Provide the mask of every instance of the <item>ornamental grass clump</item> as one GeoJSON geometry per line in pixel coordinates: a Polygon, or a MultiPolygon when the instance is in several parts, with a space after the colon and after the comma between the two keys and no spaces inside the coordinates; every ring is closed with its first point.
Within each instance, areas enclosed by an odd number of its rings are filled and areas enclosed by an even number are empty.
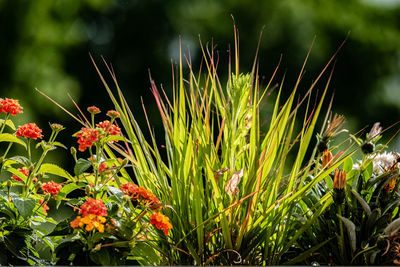
{"type": "MultiPolygon", "coordinates": [[[[256,62],[250,73],[239,73],[238,40],[235,41],[233,74],[231,72],[225,84],[218,77],[216,53],[203,49],[202,68],[198,76],[188,58],[187,63],[188,74],[184,72],[182,54],[178,68],[178,78],[174,83],[171,100],[164,91],[160,92],[151,78],[151,88],[165,129],[165,149],[161,152],[150,126],[150,141],[145,140],[144,135],[119,87],[115,74],[106,63],[117,92],[112,91],[94,62],[96,68],[116,109],[120,115],[120,126],[126,134],[128,148],[110,144],[109,158],[115,158],[115,152],[129,160],[134,175],[128,178],[137,181],[138,185],[151,190],[155,196],[163,201],[163,213],[170,221],[162,231],[168,230],[168,237],[159,236],[155,250],[161,257],[160,264],[199,265],[224,265],[239,264],[270,265],[283,264],[296,259],[298,240],[321,215],[320,211],[311,216],[306,224],[299,226],[297,222],[298,205],[304,205],[302,199],[320,182],[324,180],[358,149],[349,147],[345,151],[333,159],[326,154],[323,169],[314,167],[320,160],[317,147],[311,147],[318,118],[322,110],[332,72],[328,77],[315,107],[311,107],[315,87],[330,67],[333,57],[297,103],[297,93],[308,57],[300,71],[297,81],[288,98],[283,100],[282,93],[285,87],[283,80],[278,85],[277,96],[267,126],[261,123],[261,106],[268,98],[278,66],[266,86],[261,86],[258,79],[258,71],[256,62]],[[301,124],[300,130],[296,132],[296,122],[301,124]],[[301,107],[305,115],[299,116],[301,107]],[[307,151],[312,155],[306,159],[307,151]],[[293,156],[294,160],[289,160],[289,155],[293,156]]],[[[333,125],[320,140],[319,151],[325,151],[320,142],[328,147],[330,139],[339,133],[340,118],[336,118],[337,125],[333,125]]],[[[318,199],[310,209],[330,205],[331,195],[318,199]]],[[[304,257],[312,255],[321,245],[315,245],[302,252],[304,257]]],[[[156,222],[164,222],[160,216],[156,222]]],[[[152,221],[158,216],[153,214],[152,221]]]]}

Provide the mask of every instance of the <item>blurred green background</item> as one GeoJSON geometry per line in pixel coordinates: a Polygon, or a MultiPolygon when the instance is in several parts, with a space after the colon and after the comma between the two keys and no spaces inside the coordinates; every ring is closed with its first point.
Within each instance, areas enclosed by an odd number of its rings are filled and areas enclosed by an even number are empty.
{"type": "Polygon", "coordinates": [[[90,52],[105,72],[101,56],[112,64],[122,88],[141,125],[146,128],[140,101],[142,97],[156,132],[162,133],[161,124],[149,87],[149,70],[158,85],[170,92],[172,79],[171,72],[171,62],[177,64],[179,49],[179,38],[182,38],[184,53],[188,56],[188,49],[195,67],[200,63],[199,36],[204,45],[214,45],[220,59],[219,66],[222,75],[227,75],[228,49],[234,44],[232,14],[240,33],[240,47],[241,71],[247,72],[251,70],[260,31],[264,28],[259,57],[261,81],[265,83],[271,75],[282,54],[283,59],[276,82],[287,72],[286,93],[290,92],[312,40],[316,35],[316,40],[302,85],[303,89],[307,88],[350,31],[349,38],[338,56],[330,92],[335,94],[333,111],[344,115],[349,123],[345,126],[354,132],[379,120],[385,128],[400,119],[400,0],[341,0],[333,1],[311,0],[296,1],[290,0],[246,0],[197,1],[169,0],[85,0],[0,0],[0,97],[18,98],[24,108],[24,116],[18,116],[17,124],[34,121],[49,134],[48,122],[60,122],[68,128],[61,133],[62,143],[75,145],[75,139],[70,135],[80,129],[80,125],[72,121],[65,113],[34,90],[38,88],[76,114],[68,94],[85,110],[88,106],[95,105],[105,111],[112,107],[107,95],[89,58],[90,52]]]}

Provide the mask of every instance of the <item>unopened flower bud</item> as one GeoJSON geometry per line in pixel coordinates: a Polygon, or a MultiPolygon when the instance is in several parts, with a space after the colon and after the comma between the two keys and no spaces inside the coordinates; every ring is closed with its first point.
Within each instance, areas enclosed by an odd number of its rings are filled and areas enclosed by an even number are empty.
{"type": "Polygon", "coordinates": [[[346,172],[338,169],[336,169],[335,172],[333,184],[334,192],[334,200],[336,204],[341,204],[344,202],[345,196],[345,190],[344,190],[346,183],[346,172]]]}
{"type": "Polygon", "coordinates": [[[54,123],[50,125],[51,129],[56,132],[59,132],[65,129],[61,124],[54,123]]]}
{"type": "Polygon", "coordinates": [[[325,150],[323,153],[322,158],[322,167],[328,167],[328,168],[332,166],[333,161],[333,157],[331,152],[329,150],[325,150]]]}
{"type": "Polygon", "coordinates": [[[371,142],[368,142],[364,143],[361,147],[363,153],[366,154],[370,154],[374,151],[375,147],[375,145],[371,142]]]}
{"type": "Polygon", "coordinates": [[[7,184],[7,188],[11,188],[12,184],[13,183],[9,180],[8,179],[6,186],[7,184]]]}
{"type": "Polygon", "coordinates": [[[77,161],[77,156],[76,158],[77,151],[75,147],[71,147],[70,150],[71,153],[75,161],[77,161]]]}
{"type": "Polygon", "coordinates": [[[94,115],[99,113],[101,112],[99,108],[95,106],[92,106],[87,108],[88,112],[94,115]]]}
{"type": "Polygon", "coordinates": [[[111,118],[112,119],[114,119],[120,117],[120,113],[114,110],[110,110],[107,112],[107,116],[111,118]]]}
{"type": "Polygon", "coordinates": [[[90,195],[92,189],[90,185],[86,185],[85,189],[86,195],[90,195]]]}

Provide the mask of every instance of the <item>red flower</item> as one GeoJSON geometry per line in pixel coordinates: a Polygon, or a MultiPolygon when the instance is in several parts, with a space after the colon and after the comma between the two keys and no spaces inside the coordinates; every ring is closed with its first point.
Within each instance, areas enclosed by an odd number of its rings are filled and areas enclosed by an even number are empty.
{"type": "Polygon", "coordinates": [[[94,142],[99,141],[97,140],[101,137],[97,129],[83,128],[82,129],[82,130],[76,134],[77,139],[78,137],[79,151],[85,151],[86,149],[87,148],[92,146],[94,142]]]}
{"type": "Polygon", "coordinates": [[[43,183],[41,187],[44,193],[45,194],[49,193],[55,197],[55,199],[62,187],[62,185],[57,183],[53,181],[49,181],[51,182],[43,183]]]}
{"type": "MultiPolygon", "coordinates": [[[[44,212],[44,213],[47,217],[47,210],[49,210],[49,208],[47,204],[46,205],[46,201],[42,206],[42,208],[44,212]]],[[[39,204],[42,204],[43,202],[43,200],[39,200],[39,204]]]]}
{"type": "Polygon", "coordinates": [[[107,112],[107,116],[108,116],[113,119],[120,117],[120,113],[114,110],[110,110],[107,112]]]}
{"type": "MultiPolygon", "coordinates": [[[[29,176],[29,169],[26,167],[21,167],[23,168],[18,168],[17,170],[27,177],[29,176]]],[[[18,176],[14,174],[13,174],[11,178],[16,181],[23,182],[23,180],[18,176]]]]}
{"type": "Polygon", "coordinates": [[[94,115],[100,113],[100,109],[99,108],[95,106],[92,106],[87,108],[88,112],[94,115]]]}
{"type": "Polygon", "coordinates": [[[89,215],[90,214],[98,216],[107,216],[107,209],[105,205],[103,203],[102,199],[96,199],[98,200],[88,197],[90,198],[87,198],[86,202],[81,205],[80,209],[79,214],[83,214],[83,216],[89,215]]]}
{"type": "Polygon", "coordinates": [[[18,100],[10,99],[6,98],[0,100],[0,113],[8,113],[14,116],[15,116],[19,113],[23,113],[22,110],[23,109],[20,105],[18,100]]]}
{"type": "Polygon", "coordinates": [[[106,162],[102,162],[99,166],[99,172],[103,172],[104,170],[108,168],[108,166],[106,162]]]}
{"type": "Polygon", "coordinates": [[[18,137],[22,137],[34,139],[36,140],[38,137],[39,139],[43,138],[42,131],[35,123],[29,123],[19,127],[16,132],[16,136],[18,137]]]}
{"type": "Polygon", "coordinates": [[[167,237],[170,228],[171,229],[172,229],[172,225],[169,220],[169,218],[160,213],[153,213],[155,214],[151,214],[150,217],[151,218],[150,223],[154,225],[157,229],[162,230],[167,237]]]}
{"type": "Polygon", "coordinates": [[[103,129],[105,133],[107,133],[111,135],[119,135],[121,132],[120,128],[114,124],[111,124],[110,121],[106,120],[102,122],[101,122],[95,125],[98,127],[103,129]]]}
{"type": "Polygon", "coordinates": [[[157,205],[160,203],[159,199],[148,190],[142,187],[138,187],[138,186],[132,183],[128,183],[123,185],[122,185],[120,189],[125,194],[131,196],[133,200],[138,201],[142,201],[146,205],[147,205],[152,209],[160,209],[161,207],[157,205]]]}

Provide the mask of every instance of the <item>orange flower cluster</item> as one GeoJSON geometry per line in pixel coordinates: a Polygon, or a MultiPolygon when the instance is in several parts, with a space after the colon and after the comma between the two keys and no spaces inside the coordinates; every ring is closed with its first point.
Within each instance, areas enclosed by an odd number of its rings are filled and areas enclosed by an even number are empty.
{"type": "Polygon", "coordinates": [[[81,131],[76,134],[77,139],[78,137],[79,151],[84,152],[87,148],[92,146],[94,142],[98,141],[101,136],[100,135],[97,129],[83,128],[82,127],[81,131]]]}
{"type": "Polygon", "coordinates": [[[80,209],[79,214],[85,216],[92,214],[98,216],[107,216],[107,209],[105,205],[103,203],[102,199],[96,199],[98,200],[88,197],[90,198],[87,198],[86,202],[81,205],[80,209]]]}
{"type": "MultiPolygon", "coordinates": [[[[29,169],[27,167],[24,167],[16,169],[27,177],[29,176],[29,169]]],[[[11,180],[12,179],[16,181],[23,182],[23,180],[18,176],[14,174],[11,176],[11,180]]]]}
{"type": "Polygon", "coordinates": [[[102,129],[103,129],[106,134],[115,135],[119,135],[121,132],[120,128],[114,124],[111,124],[111,122],[107,120],[104,121],[97,124],[95,125],[98,127],[102,129]]]}
{"type": "Polygon", "coordinates": [[[46,202],[42,205],[43,202],[43,200],[39,200],[39,204],[43,206],[42,207],[43,210],[45,215],[47,216],[48,213],[47,212],[49,209],[48,204],[47,206],[46,202]]]}
{"type": "Polygon", "coordinates": [[[152,209],[160,209],[161,207],[157,205],[160,203],[159,199],[155,196],[148,190],[140,186],[139,188],[136,184],[131,183],[127,183],[123,185],[122,185],[120,189],[125,194],[132,197],[132,199],[136,201],[140,201],[144,202],[144,204],[149,206],[152,209]]]}
{"type": "Polygon", "coordinates": [[[106,218],[102,216],[97,216],[93,214],[88,214],[90,215],[85,216],[82,218],[81,216],[77,216],[77,218],[72,221],[71,220],[70,226],[73,228],[80,228],[86,225],[85,228],[86,231],[93,231],[91,230],[96,229],[103,234],[104,230],[104,223],[106,222],[106,218]]]}
{"type": "Polygon", "coordinates": [[[43,137],[42,132],[42,130],[34,123],[29,123],[19,127],[16,132],[16,136],[18,137],[22,137],[34,139],[36,140],[37,138],[41,139],[43,137]]]}
{"type": "Polygon", "coordinates": [[[62,187],[62,185],[57,183],[53,181],[49,181],[51,182],[43,183],[41,187],[44,193],[45,194],[49,193],[56,198],[58,194],[62,187]]]}
{"type": "Polygon", "coordinates": [[[154,225],[157,229],[162,230],[167,237],[170,228],[171,229],[172,229],[172,225],[169,220],[169,218],[164,215],[160,213],[153,213],[155,214],[151,214],[150,217],[151,218],[150,223],[154,225]]]}
{"type": "Polygon", "coordinates": [[[18,100],[10,99],[6,98],[4,99],[0,99],[0,113],[6,113],[15,116],[19,113],[23,113],[22,110],[23,109],[20,105],[18,100]]]}

